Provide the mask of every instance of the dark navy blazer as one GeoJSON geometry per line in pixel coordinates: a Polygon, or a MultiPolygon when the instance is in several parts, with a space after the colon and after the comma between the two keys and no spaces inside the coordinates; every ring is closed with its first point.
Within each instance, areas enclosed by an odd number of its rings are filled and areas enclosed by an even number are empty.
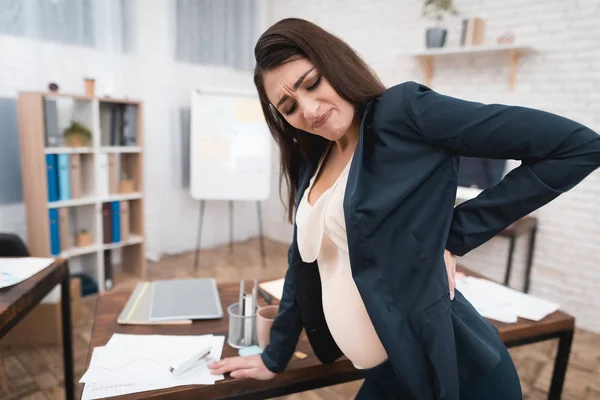
{"type": "MultiPolygon", "coordinates": [[[[549,202],[573,187],[600,165],[600,135],[576,122],[547,112],[522,107],[470,102],[443,95],[415,82],[407,82],[391,88],[362,108],[360,136],[350,168],[344,203],[349,253],[353,277],[372,322],[401,384],[417,400],[459,400],[459,385],[467,385],[492,369],[500,360],[499,350],[503,345],[494,326],[485,320],[457,289],[454,300],[450,300],[443,254],[445,249],[461,256],[492,238],[507,226],[549,202]],[[500,183],[484,191],[476,198],[454,207],[460,156],[521,160],[522,164],[506,175],[500,183]]],[[[283,371],[291,358],[303,327],[318,358],[325,364],[335,361],[341,354],[327,327],[321,303],[321,283],[316,263],[304,263],[298,253],[295,229],[279,312],[272,327],[270,343],[261,355],[265,365],[274,372],[283,371]]],[[[297,202],[307,187],[325,146],[321,146],[301,167],[297,202]]]]}

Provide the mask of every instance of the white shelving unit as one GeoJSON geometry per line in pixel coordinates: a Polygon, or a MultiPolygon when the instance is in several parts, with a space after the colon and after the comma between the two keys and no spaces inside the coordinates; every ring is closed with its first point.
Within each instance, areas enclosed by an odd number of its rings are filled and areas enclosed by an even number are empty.
{"type": "Polygon", "coordinates": [[[497,45],[484,45],[470,46],[426,49],[408,52],[400,52],[399,55],[404,56],[409,56],[417,58],[423,71],[426,84],[431,87],[434,71],[434,61],[436,57],[453,56],[474,56],[492,53],[505,53],[510,67],[509,86],[510,90],[513,90],[516,84],[516,77],[519,61],[523,56],[537,52],[535,48],[527,45],[513,44],[501,44],[497,45]]]}
{"type": "Polygon", "coordinates": [[[40,92],[24,92],[19,95],[18,106],[21,147],[22,172],[28,236],[27,243],[32,256],[65,258],[69,260],[71,273],[80,272],[89,275],[96,283],[100,292],[105,291],[105,255],[107,250],[119,252],[122,272],[145,280],[146,275],[144,219],[142,103],[136,101],[40,92]],[[48,177],[46,157],[53,154],[69,156],[71,182],[71,199],[49,202],[48,177]],[[81,147],[69,147],[67,143],[50,146],[48,136],[50,131],[54,132],[53,140],[61,140],[63,131],[73,121],[78,121],[92,131],[92,145],[81,147]],[[120,202],[119,206],[128,205],[119,216],[129,228],[126,239],[115,242],[111,232],[105,229],[106,217],[103,213],[103,204],[120,202]],[[61,231],[61,248],[58,254],[51,253],[50,213],[53,209],[61,213],[61,221],[67,220],[68,229],[61,231]],[[85,229],[92,237],[91,244],[76,246],[75,235],[85,229]],[[131,145],[121,145],[115,138],[115,126],[126,120],[125,128],[119,130],[123,140],[134,141],[131,145]],[[119,181],[125,174],[134,188],[125,192],[119,181]],[[49,118],[47,99],[54,100],[52,111],[58,115],[55,120],[49,118]],[[107,118],[114,118],[115,123],[106,125],[107,118]],[[74,163],[72,156],[77,158],[78,164],[74,163]],[[105,112],[114,113],[107,117],[105,112]],[[80,190],[72,189],[75,184],[80,190]],[[107,160],[114,162],[108,165],[107,160]]]}

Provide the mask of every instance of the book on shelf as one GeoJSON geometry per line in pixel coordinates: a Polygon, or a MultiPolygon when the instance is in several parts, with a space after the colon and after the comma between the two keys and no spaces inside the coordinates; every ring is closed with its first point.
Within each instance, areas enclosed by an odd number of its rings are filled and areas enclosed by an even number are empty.
{"type": "Polygon", "coordinates": [[[59,130],[58,115],[57,104],[56,100],[49,98],[44,98],[43,109],[44,114],[45,138],[45,145],[48,147],[58,147],[62,145],[62,139],[61,134],[59,130]]]}
{"type": "Polygon", "coordinates": [[[70,175],[71,198],[76,199],[81,197],[81,155],[77,154],[70,154],[70,164],[71,168],[70,175]]]}
{"type": "Polygon", "coordinates": [[[46,157],[47,181],[48,199],[51,202],[59,200],[58,179],[57,166],[57,159],[56,154],[47,154],[46,157]]]}
{"type": "Polygon", "coordinates": [[[112,218],[111,223],[112,233],[111,231],[112,242],[121,242],[121,230],[120,221],[121,217],[120,212],[120,202],[115,201],[111,203],[111,214],[112,218]]]}
{"type": "Polygon", "coordinates": [[[81,186],[82,180],[82,162],[80,154],[46,154],[47,183],[48,197],[48,202],[63,201],[80,198],[82,194],[82,190],[81,186]]]}
{"type": "Polygon", "coordinates": [[[99,171],[97,176],[99,181],[97,183],[97,195],[101,198],[107,198],[110,194],[110,182],[109,165],[108,154],[97,154],[99,171]]]}
{"type": "Polygon", "coordinates": [[[61,251],[65,251],[69,249],[71,240],[70,241],[69,216],[69,209],[64,207],[58,209],[58,215],[59,235],[60,247],[61,251]]]}
{"type": "Polygon", "coordinates": [[[126,242],[129,238],[129,233],[130,229],[129,224],[129,201],[120,201],[120,214],[121,236],[121,240],[126,242]]]}
{"type": "Polygon", "coordinates": [[[59,199],[63,201],[71,199],[70,176],[70,169],[71,171],[69,156],[68,154],[57,154],[58,174],[58,181],[59,199]]]}
{"type": "Polygon", "coordinates": [[[59,219],[58,210],[56,209],[49,209],[50,229],[50,251],[53,256],[59,255],[61,251],[59,219]]]}
{"type": "Polygon", "coordinates": [[[114,201],[112,202],[107,202],[102,204],[103,243],[107,244],[112,243],[116,243],[128,240],[130,235],[129,210],[129,201],[114,201]]]}
{"type": "Polygon", "coordinates": [[[112,242],[112,216],[110,203],[103,203],[102,206],[103,241],[103,243],[107,244],[112,242]]]}
{"type": "Polygon", "coordinates": [[[137,146],[137,132],[138,106],[131,104],[111,104],[102,106],[100,120],[102,139],[101,141],[103,146],[137,146]]]}

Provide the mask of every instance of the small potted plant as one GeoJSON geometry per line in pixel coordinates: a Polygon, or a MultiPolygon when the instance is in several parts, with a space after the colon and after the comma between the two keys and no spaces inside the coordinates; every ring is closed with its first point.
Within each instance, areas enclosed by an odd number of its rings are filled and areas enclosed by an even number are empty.
{"type": "Polygon", "coordinates": [[[134,182],[125,171],[121,174],[121,178],[119,182],[119,193],[131,193],[135,191],[135,187],[134,182]]]}
{"type": "Polygon", "coordinates": [[[79,247],[83,247],[92,245],[92,238],[91,234],[88,230],[84,229],[82,229],[77,233],[76,238],[76,246],[79,247]]]}
{"type": "Polygon", "coordinates": [[[63,135],[67,146],[72,147],[91,146],[92,142],[92,135],[91,131],[87,127],[80,123],[76,121],[71,121],[71,125],[64,131],[63,135]]]}
{"type": "Polygon", "coordinates": [[[426,34],[426,48],[442,48],[445,44],[447,33],[447,28],[441,24],[445,15],[457,15],[458,13],[453,3],[453,0],[425,0],[422,9],[422,17],[430,19],[435,22],[435,26],[427,29],[426,34]]]}

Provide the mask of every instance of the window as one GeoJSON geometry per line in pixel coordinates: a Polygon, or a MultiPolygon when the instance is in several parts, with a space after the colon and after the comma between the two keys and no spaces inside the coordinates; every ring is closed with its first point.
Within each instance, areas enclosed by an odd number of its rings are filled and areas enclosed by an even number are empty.
{"type": "Polygon", "coordinates": [[[177,61],[211,65],[225,66],[247,70],[254,68],[254,61],[253,48],[260,34],[259,29],[259,0],[176,0],[176,26],[175,45],[177,61]]]}
{"type": "Polygon", "coordinates": [[[132,50],[131,29],[133,21],[133,7],[131,1],[123,0],[0,0],[0,35],[21,36],[59,43],[100,48],[106,50],[121,52],[128,52],[132,50]]]}

